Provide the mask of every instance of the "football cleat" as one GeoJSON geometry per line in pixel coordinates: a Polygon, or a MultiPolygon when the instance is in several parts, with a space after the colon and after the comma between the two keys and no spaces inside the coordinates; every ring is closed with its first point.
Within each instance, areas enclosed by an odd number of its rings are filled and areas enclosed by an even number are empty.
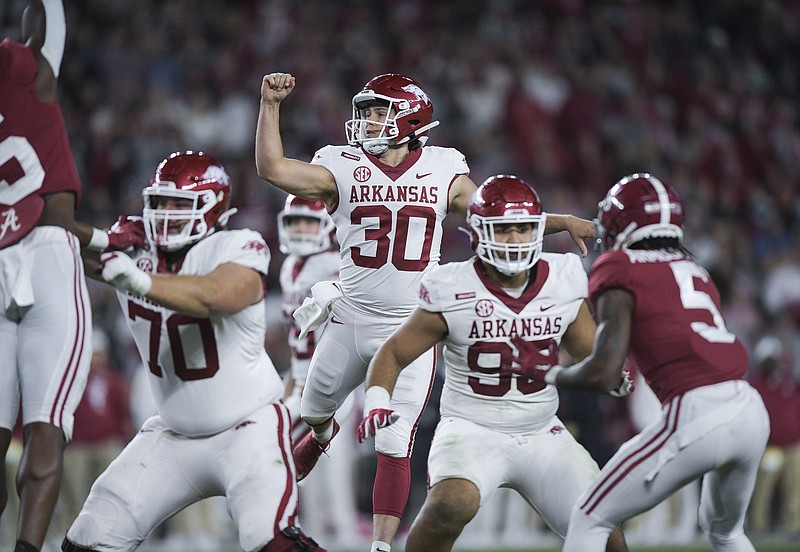
{"type": "Polygon", "coordinates": [[[313,431],[308,433],[293,449],[293,455],[296,468],[296,481],[301,481],[312,471],[322,454],[330,447],[330,443],[339,431],[340,427],[334,418],[333,423],[333,433],[331,439],[323,444],[319,443],[314,437],[313,431]]]}

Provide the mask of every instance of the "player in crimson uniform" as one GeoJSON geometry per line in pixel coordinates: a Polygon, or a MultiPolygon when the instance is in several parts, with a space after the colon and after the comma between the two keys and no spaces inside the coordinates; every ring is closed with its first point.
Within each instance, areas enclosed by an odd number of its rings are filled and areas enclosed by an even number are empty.
{"type": "Polygon", "coordinates": [[[68,532],[63,551],[103,550],[132,551],[164,520],[193,503],[210,496],[224,496],[238,530],[240,546],[245,551],[275,552],[323,550],[295,527],[297,492],[291,449],[289,412],[280,400],[284,386],[263,346],[265,327],[265,281],[271,252],[259,233],[249,230],[226,230],[227,219],[237,210],[230,208],[231,185],[225,169],[209,154],[190,152],[172,154],[160,164],[144,194],[145,206],[143,214],[149,247],[137,249],[132,258],[120,252],[101,255],[102,278],[116,287],[122,309],[146,368],[157,411],[94,484],[85,505],[68,532]]]}
{"type": "MultiPolygon", "coordinates": [[[[368,364],[377,349],[413,310],[422,272],[439,263],[443,221],[449,210],[464,215],[474,187],[464,155],[452,148],[424,146],[429,131],[439,123],[433,120],[433,104],[424,89],[414,80],[398,74],[384,74],[370,80],[353,99],[353,119],[346,123],[348,146],[327,146],[316,152],[311,163],[285,158],[279,130],[279,105],[295,87],[295,77],[285,73],[272,73],[263,77],[256,143],[256,165],[260,176],[284,191],[308,199],[323,201],[336,226],[341,255],[340,275],[343,298],[334,302],[327,326],[312,359],[301,408],[302,418],[314,431],[294,448],[299,478],[306,476],[339,428],[333,417],[352,390],[363,383],[368,364]]],[[[422,354],[401,376],[393,407],[402,414],[401,421],[380,432],[376,437],[377,470],[373,496],[373,552],[388,552],[406,505],[410,483],[410,458],[417,426],[432,387],[435,362],[433,349],[422,354]]],[[[582,238],[595,234],[588,222],[568,215],[551,215],[546,232],[568,230],[585,253],[582,238]]]]}
{"type": "Polygon", "coordinates": [[[127,226],[109,234],[73,218],[82,191],[57,97],[57,81],[67,32],[61,0],[32,0],[26,7],[22,21],[23,45],[6,38],[0,44],[0,483],[0,513],[7,503],[5,461],[21,402],[24,437],[23,453],[16,479],[20,505],[16,552],[27,552],[41,549],[58,495],[62,470],[63,447],[71,439],[74,413],[85,387],[91,353],[91,313],[79,248],[88,245],[98,250],[121,249],[145,240],[142,230],[127,226]]]}
{"type": "MultiPolygon", "coordinates": [[[[566,534],[571,505],[599,472],[597,464],[557,418],[558,396],[555,388],[514,373],[515,365],[556,364],[561,343],[577,359],[590,354],[595,327],[587,305],[587,279],[579,258],[573,254],[541,253],[546,216],[534,188],[515,176],[501,175],[488,178],[477,190],[469,206],[467,219],[477,257],[431,269],[420,283],[417,309],[377,352],[369,368],[363,420],[359,428],[360,440],[402,421],[390,399],[399,384],[399,377],[415,357],[440,342],[444,343],[445,380],[440,403],[441,420],[437,426],[428,461],[430,492],[410,531],[406,551],[448,551],[479,508],[501,485],[515,490],[540,513],[549,526],[562,537],[566,534]]],[[[617,531],[608,550],[627,550],[621,532],[617,531]]],[[[629,380],[617,376],[618,395],[627,393],[629,380]]]]}
{"type": "Polygon", "coordinates": [[[738,339],[726,327],[720,312],[719,292],[710,277],[682,244],[683,204],[676,190],[652,175],[641,173],[622,178],[599,204],[598,234],[605,251],[596,261],[589,275],[589,291],[599,323],[592,355],[574,366],[529,366],[528,374],[547,383],[570,388],[604,390],[611,387],[628,353],[662,404],[662,417],[622,446],[573,507],[564,551],[590,552],[603,550],[611,528],[661,502],[688,482],[702,477],[699,524],[717,552],[748,552],[755,551],[742,528],[769,432],[769,420],[761,397],[744,379],[748,364],[747,353],[738,339]]]}

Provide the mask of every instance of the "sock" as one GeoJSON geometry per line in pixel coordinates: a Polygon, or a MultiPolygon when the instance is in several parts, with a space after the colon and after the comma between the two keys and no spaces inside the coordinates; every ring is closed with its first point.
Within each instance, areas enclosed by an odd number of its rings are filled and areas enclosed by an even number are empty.
{"type": "Polygon", "coordinates": [[[313,436],[316,441],[321,444],[324,444],[331,440],[333,436],[333,423],[330,423],[325,431],[319,433],[314,427],[313,432],[313,436]]]}
{"type": "Polygon", "coordinates": [[[15,547],[14,552],[39,552],[38,548],[32,544],[26,541],[18,540],[15,547]]]}
{"type": "Polygon", "coordinates": [[[370,552],[391,552],[391,547],[389,544],[382,541],[374,541],[371,547],[370,552]]]}
{"type": "Polygon", "coordinates": [[[373,514],[388,515],[401,518],[405,509],[410,489],[410,457],[398,458],[388,456],[377,452],[377,468],[373,491],[373,514]]]}

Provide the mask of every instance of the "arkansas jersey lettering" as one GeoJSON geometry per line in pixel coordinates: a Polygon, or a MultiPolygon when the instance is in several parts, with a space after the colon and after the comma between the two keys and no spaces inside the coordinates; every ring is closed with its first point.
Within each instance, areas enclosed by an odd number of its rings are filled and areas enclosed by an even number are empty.
{"type": "Polygon", "coordinates": [[[562,316],[557,317],[512,319],[495,319],[473,320],[469,334],[469,339],[481,339],[503,337],[537,337],[560,333],[562,328],[562,316]]]}
{"type": "Polygon", "coordinates": [[[383,202],[403,202],[435,204],[438,200],[438,186],[396,185],[352,185],[350,191],[350,203],[383,202]]]}

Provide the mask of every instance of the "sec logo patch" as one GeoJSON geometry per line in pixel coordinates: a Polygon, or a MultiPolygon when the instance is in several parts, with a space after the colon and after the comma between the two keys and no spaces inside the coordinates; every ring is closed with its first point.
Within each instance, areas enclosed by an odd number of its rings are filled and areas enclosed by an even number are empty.
{"type": "Polygon", "coordinates": [[[494,309],[492,301],[486,299],[482,299],[476,303],[475,307],[475,311],[478,316],[483,317],[487,317],[492,315],[494,309]]]}
{"type": "Polygon", "coordinates": [[[359,166],[354,170],[353,175],[354,179],[359,182],[366,182],[371,176],[371,171],[368,167],[364,166],[359,166]]]}

